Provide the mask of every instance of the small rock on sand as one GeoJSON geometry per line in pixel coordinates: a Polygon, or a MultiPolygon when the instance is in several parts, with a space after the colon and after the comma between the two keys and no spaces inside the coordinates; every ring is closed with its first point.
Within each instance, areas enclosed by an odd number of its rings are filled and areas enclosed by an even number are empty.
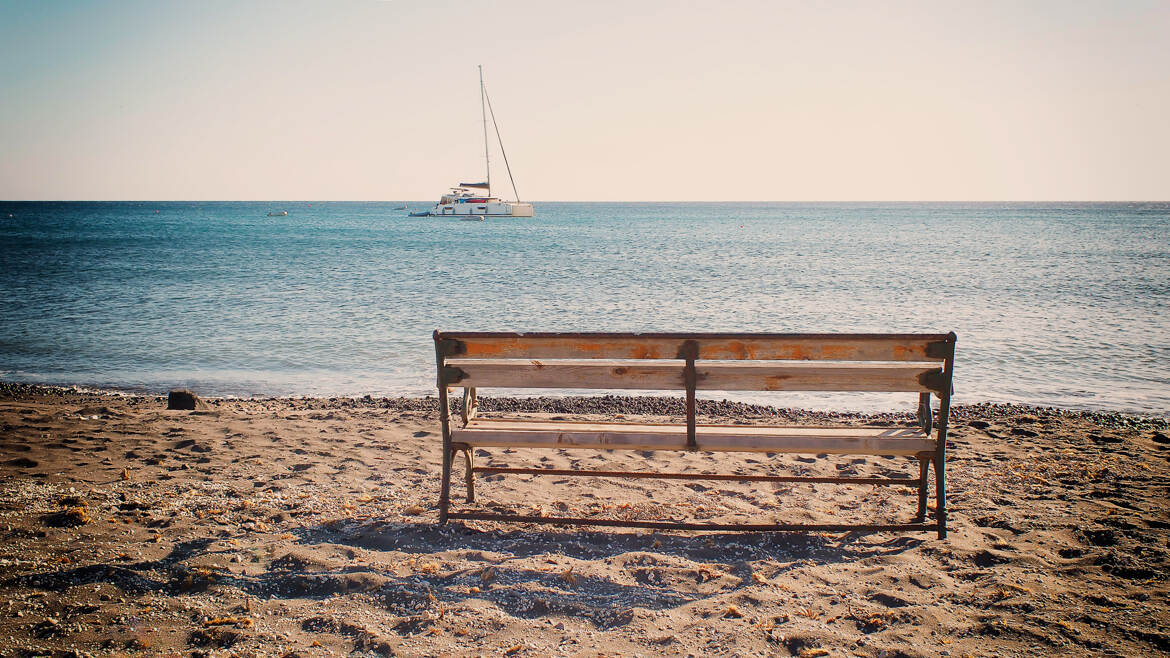
{"type": "Polygon", "coordinates": [[[176,389],[169,392],[167,406],[167,410],[187,410],[208,409],[207,404],[200,399],[197,395],[186,389],[176,389]]]}

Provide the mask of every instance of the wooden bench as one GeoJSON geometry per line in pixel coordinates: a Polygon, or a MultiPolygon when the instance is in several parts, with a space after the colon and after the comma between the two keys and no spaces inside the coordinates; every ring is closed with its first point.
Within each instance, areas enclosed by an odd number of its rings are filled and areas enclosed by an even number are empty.
{"type": "Polygon", "coordinates": [[[946,536],[945,460],[956,334],[765,334],[451,333],[434,331],[444,458],[439,506],[440,524],[455,519],[710,530],[903,531],[936,530],[940,539],[946,536]],[[918,506],[912,522],[858,525],[832,524],[711,524],[664,521],[533,516],[450,511],[451,468],[459,451],[465,455],[467,502],[474,502],[474,475],[509,473],[750,481],[917,486],[918,506]],[[727,451],[888,456],[908,456],[919,460],[919,478],[733,475],[488,467],[474,466],[473,449],[500,448],[727,451]],[[696,391],[840,391],[917,393],[917,427],[797,427],[696,424],[696,391]],[[485,387],[685,391],[686,424],[654,424],[477,418],[477,390],[485,387]],[[935,471],[935,522],[927,522],[928,475],[931,462],[935,471]],[[449,395],[456,388],[463,388],[462,412],[457,420],[451,417],[449,395]],[[931,395],[939,397],[937,421],[932,412],[931,395]]]}

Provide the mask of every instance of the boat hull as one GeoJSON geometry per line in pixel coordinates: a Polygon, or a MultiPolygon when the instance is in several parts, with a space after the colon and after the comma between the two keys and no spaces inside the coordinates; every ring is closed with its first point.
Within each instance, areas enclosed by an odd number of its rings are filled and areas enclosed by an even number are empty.
{"type": "Polygon", "coordinates": [[[410,216],[445,216],[461,218],[474,217],[534,217],[534,210],[532,204],[521,202],[490,202],[488,203],[467,203],[439,204],[426,213],[413,214],[410,216]]]}

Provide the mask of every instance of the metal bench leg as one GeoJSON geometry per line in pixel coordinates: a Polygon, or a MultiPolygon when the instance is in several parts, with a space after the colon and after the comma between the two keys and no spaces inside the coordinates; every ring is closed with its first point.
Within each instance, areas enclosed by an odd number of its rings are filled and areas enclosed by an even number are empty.
{"type": "Polygon", "coordinates": [[[465,476],[467,493],[466,503],[474,503],[475,499],[474,492],[474,459],[470,448],[463,450],[465,462],[466,470],[465,476]]]}
{"type": "Polygon", "coordinates": [[[445,524],[448,519],[450,479],[454,455],[454,451],[444,447],[443,453],[442,475],[439,505],[439,521],[440,525],[445,524]]]}
{"type": "Polygon", "coordinates": [[[450,343],[442,339],[440,333],[436,330],[433,335],[436,347],[438,402],[438,412],[442,434],[442,469],[440,489],[439,512],[439,524],[444,525],[448,520],[450,477],[454,452],[452,446],[449,416],[450,412],[449,403],[448,371],[444,364],[450,350],[450,343]]]}
{"type": "Polygon", "coordinates": [[[947,535],[946,523],[947,519],[945,483],[945,470],[944,466],[945,458],[945,454],[935,456],[936,485],[936,517],[938,525],[938,539],[945,539],[947,535]]]}
{"type": "Polygon", "coordinates": [[[928,491],[928,479],[930,459],[926,457],[920,457],[920,475],[918,483],[918,506],[914,521],[919,523],[924,522],[926,518],[928,491]]]}

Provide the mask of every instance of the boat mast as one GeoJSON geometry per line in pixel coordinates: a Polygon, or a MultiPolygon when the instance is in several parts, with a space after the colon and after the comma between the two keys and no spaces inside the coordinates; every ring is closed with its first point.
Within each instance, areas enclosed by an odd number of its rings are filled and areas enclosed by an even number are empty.
{"type": "Polygon", "coordinates": [[[483,122],[484,143],[485,151],[485,166],[487,171],[486,180],[488,188],[488,192],[487,196],[491,198],[490,167],[490,162],[488,144],[487,119],[486,106],[486,92],[483,81],[482,70],[482,65],[478,65],[481,93],[481,114],[483,122]]]}

